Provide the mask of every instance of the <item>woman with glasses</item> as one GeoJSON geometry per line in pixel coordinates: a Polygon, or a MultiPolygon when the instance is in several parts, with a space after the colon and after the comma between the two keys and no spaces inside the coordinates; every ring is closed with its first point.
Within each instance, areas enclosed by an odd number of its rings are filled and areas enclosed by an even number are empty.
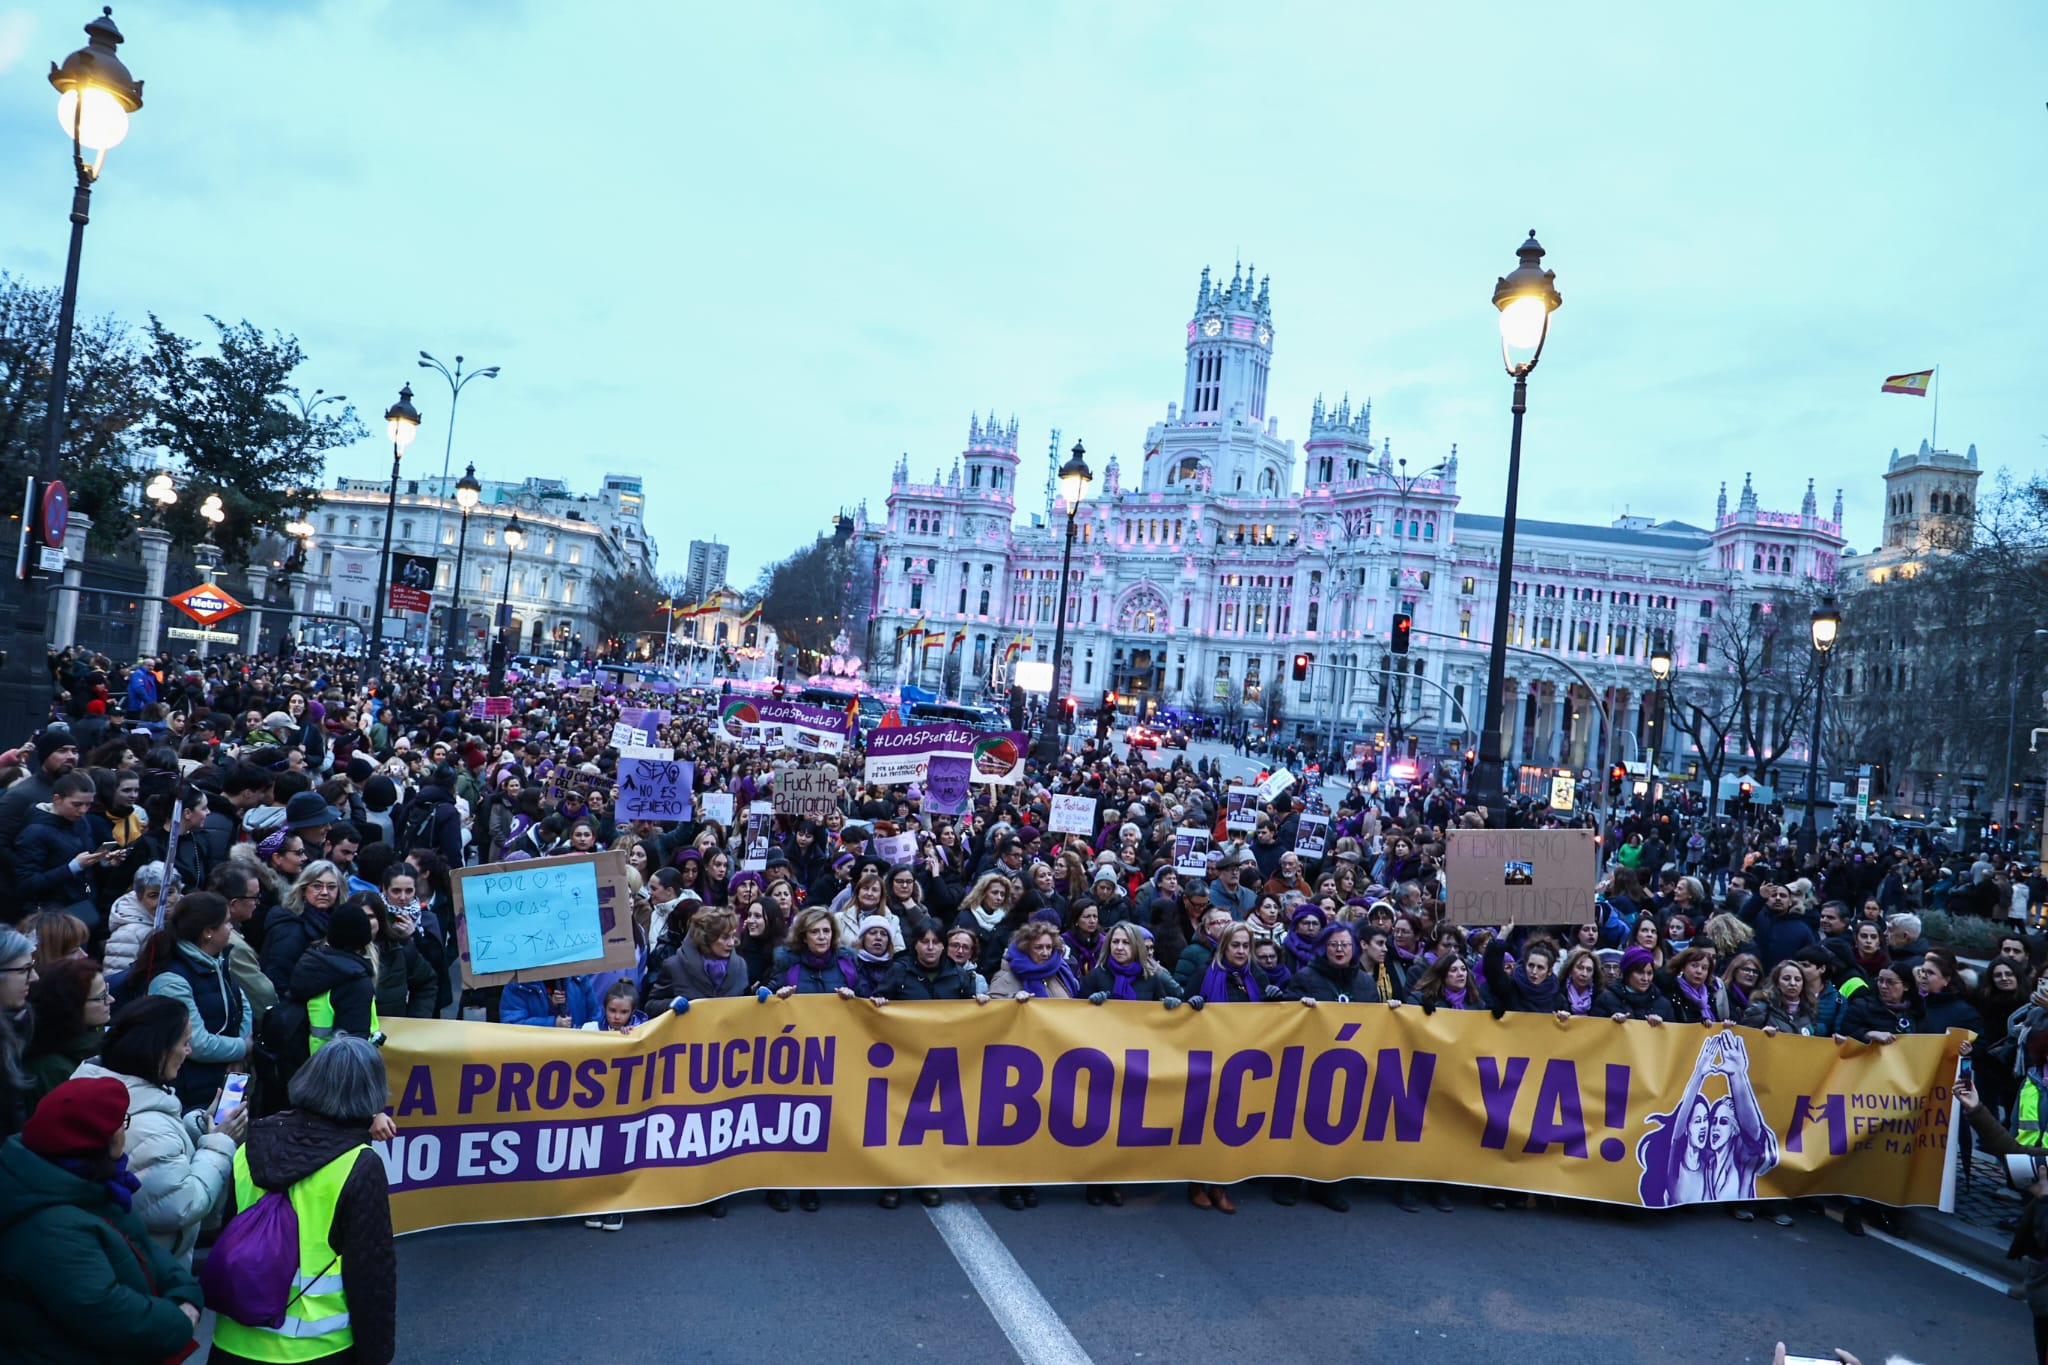
{"type": "Polygon", "coordinates": [[[327,935],[330,919],[341,898],[344,879],[334,863],[320,860],[308,863],[288,889],[281,903],[271,911],[266,921],[261,956],[262,969],[281,994],[288,988],[294,967],[312,945],[327,935]]]}
{"type": "Polygon", "coordinates": [[[33,960],[34,942],[13,928],[0,926],[0,1138],[18,1131],[28,1112],[31,1084],[22,1062],[24,1050],[33,1032],[33,1015],[28,1002],[32,985],[36,979],[33,960]]]}
{"type": "Polygon", "coordinates": [[[216,867],[209,877],[206,889],[220,896],[227,902],[229,911],[230,941],[226,959],[230,974],[248,999],[255,1018],[259,1021],[277,1002],[276,990],[262,971],[257,951],[246,935],[261,907],[263,888],[261,875],[253,862],[231,857],[216,867]]]}
{"type": "Polygon", "coordinates": [[[34,1033],[27,1043],[25,1062],[32,1084],[31,1106],[70,1077],[82,1063],[99,1054],[111,1013],[112,997],[101,965],[83,957],[57,962],[41,972],[28,994],[34,1017],[34,1033]]]}

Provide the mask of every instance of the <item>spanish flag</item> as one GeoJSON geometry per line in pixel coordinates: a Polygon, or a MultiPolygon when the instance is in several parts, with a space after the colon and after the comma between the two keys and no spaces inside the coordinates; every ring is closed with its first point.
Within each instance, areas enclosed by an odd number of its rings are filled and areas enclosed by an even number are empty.
{"type": "Polygon", "coordinates": [[[964,627],[957,630],[952,639],[952,646],[957,647],[963,644],[967,637],[967,633],[964,627]]]}
{"type": "Polygon", "coordinates": [[[946,644],[945,634],[941,631],[928,633],[924,641],[924,649],[928,652],[934,649],[944,648],[946,644]]]}
{"type": "Polygon", "coordinates": [[[1022,648],[1022,639],[1015,639],[1006,647],[1003,659],[1004,663],[1011,663],[1016,659],[1022,648]]]}
{"type": "Polygon", "coordinates": [[[758,602],[740,617],[739,624],[743,626],[757,623],[761,618],[765,602],[765,598],[763,602],[758,602]]]}
{"type": "Polygon", "coordinates": [[[1934,372],[1930,369],[1922,371],[1889,376],[1884,380],[1881,391],[1885,393],[1895,393],[1927,397],[1934,372]]]}

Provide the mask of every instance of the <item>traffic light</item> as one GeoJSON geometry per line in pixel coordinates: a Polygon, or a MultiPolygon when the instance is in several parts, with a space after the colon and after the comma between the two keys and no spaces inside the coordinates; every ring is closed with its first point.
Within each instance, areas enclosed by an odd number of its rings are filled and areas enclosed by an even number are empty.
{"type": "Polygon", "coordinates": [[[1406,655],[1409,651],[1412,622],[1411,616],[1406,613],[1396,613],[1392,619],[1390,638],[1390,651],[1396,655],[1406,655]]]}
{"type": "Polygon", "coordinates": [[[1621,793],[1627,777],[1627,771],[1625,766],[1621,764],[1615,764],[1608,772],[1609,793],[1611,797],[1618,797],[1621,793]]]}
{"type": "Polygon", "coordinates": [[[1301,653],[1294,656],[1292,668],[1292,679],[1298,682],[1307,680],[1309,673],[1311,661],[1311,656],[1306,653],[1301,653]]]}
{"type": "Polygon", "coordinates": [[[1751,805],[1753,792],[1753,783],[1745,778],[1739,783],[1738,794],[1739,807],[1747,812],[1751,805]]]}
{"type": "Polygon", "coordinates": [[[1075,697],[1069,696],[1062,699],[1063,715],[1066,720],[1071,721],[1077,717],[1078,703],[1075,697]]]}

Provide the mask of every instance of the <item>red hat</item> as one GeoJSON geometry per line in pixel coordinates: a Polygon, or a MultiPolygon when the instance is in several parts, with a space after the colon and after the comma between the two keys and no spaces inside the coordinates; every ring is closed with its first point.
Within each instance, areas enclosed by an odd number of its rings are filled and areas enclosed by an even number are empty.
{"type": "Polygon", "coordinates": [[[52,1090],[39,1104],[21,1133],[23,1144],[31,1151],[50,1160],[106,1154],[115,1132],[125,1125],[129,1104],[128,1086],[110,1076],[69,1079],[52,1090]]]}
{"type": "Polygon", "coordinates": [[[99,716],[106,714],[106,704],[104,700],[96,698],[87,704],[87,714],[99,716]]]}

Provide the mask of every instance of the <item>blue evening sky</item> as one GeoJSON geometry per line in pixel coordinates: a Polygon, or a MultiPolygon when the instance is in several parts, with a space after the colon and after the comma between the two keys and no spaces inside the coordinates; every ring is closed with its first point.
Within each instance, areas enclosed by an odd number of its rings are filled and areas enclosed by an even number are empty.
{"type": "MultiPolygon", "coordinates": [[[[1466,508],[1499,512],[1509,414],[1488,292],[1527,228],[1537,228],[1566,299],[1532,388],[1523,514],[1604,522],[1626,510],[1707,523],[1718,484],[1754,471],[1764,506],[1795,510],[1811,475],[1825,511],[1841,485],[1853,544],[1876,544],[1884,457],[1927,436],[1931,403],[1877,392],[1886,373],[1942,365],[1941,442],[2027,474],[2043,463],[2041,226],[2048,221],[2048,8],[2036,3],[1509,4],[885,3],[636,4],[134,0],[114,8],[148,103],[108,162],[84,256],[82,307],[201,330],[206,312],[297,333],[312,357],[306,383],[347,392],[371,419],[410,380],[428,422],[408,463],[439,473],[448,396],[417,350],[504,368],[465,390],[454,454],[491,478],[642,473],[665,570],[680,571],[690,537],[728,540],[736,585],[865,496],[878,517],[899,451],[920,478],[953,461],[974,409],[1020,417],[1027,489],[1038,489],[1049,428],[1134,466],[1145,429],[1181,391],[1181,346],[1202,265],[1270,271],[1277,341],[1269,409],[1299,442],[1316,393],[1374,400],[1375,426],[1415,468],[1459,445],[1466,508]]],[[[98,7],[71,0],[0,1],[0,265],[47,283],[61,275],[69,171],[44,74],[98,7]]],[[[381,475],[389,452],[377,439],[332,457],[329,474],[381,475]]]]}

